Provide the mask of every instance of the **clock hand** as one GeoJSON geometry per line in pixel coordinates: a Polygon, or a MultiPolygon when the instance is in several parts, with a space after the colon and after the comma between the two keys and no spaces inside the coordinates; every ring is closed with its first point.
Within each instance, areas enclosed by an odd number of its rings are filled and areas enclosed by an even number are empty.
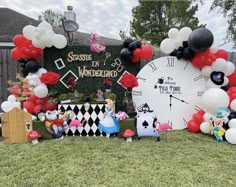
{"type": "Polygon", "coordinates": [[[190,104],[188,103],[187,102],[176,97],[172,95],[169,96],[172,97],[175,99],[187,104],[190,104]]]}
{"type": "Polygon", "coordinates": [[[170,96],[170,104],[169,102],[170,109],[171,111],[172,103],[172,95],[168,95],[170,96]]]}

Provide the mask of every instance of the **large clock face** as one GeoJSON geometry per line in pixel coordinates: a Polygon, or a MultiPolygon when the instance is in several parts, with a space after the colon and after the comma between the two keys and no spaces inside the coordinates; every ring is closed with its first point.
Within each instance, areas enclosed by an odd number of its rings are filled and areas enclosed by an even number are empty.
{"type": "Polygon", "coordinates": [[[187,127],[187,122],[192,119],[192,115],[198,110],[201,109],[200,101],[200,97],[206,89],[206,81],[204,77],[199,70],[192,66],[191,62],[183,60],[179,60],[175,57],[167,56],[169,57],[162,57],[154,60],[145,65],[137,75],[138,81],[139,86],[132,90],[132,98],[135,104],[137,112],[141,108],[143,104],[147,103],[150,109],[150,110],[154,110],[158,119],[161,123],[167,122],[172,125],[173,129],[183,129],[187,127]]]}

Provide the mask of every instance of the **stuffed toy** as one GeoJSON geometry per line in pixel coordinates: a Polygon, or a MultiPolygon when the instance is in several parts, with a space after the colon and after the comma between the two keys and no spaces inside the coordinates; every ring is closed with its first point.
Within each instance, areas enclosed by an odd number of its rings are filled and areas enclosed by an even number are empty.
{"type": "Polygon", "coordinates": [[[60,112],[60,111],[55,110],[53,111],[46,111],[45,116],[46,118],[44,120],[45,126],[50,133],[51,133],[54,138],[63,139],[63,135],[64,131],[63,126],[64,121],[63,119],[59,119],[58,116],[60,112]]]}
{"type": "Polygon", "coordinates": [[[225,133],[225,131],[226,131],[224,127],[225,125],[228,121],[228,116],[230,112],[227,108],[222,108],[222,107],[217,110],[217,114],[216,117],[212,118],[210,121],[210,126],[211,134],[215,137],[217,141],[223,141],[223,137],[225,133]]]}

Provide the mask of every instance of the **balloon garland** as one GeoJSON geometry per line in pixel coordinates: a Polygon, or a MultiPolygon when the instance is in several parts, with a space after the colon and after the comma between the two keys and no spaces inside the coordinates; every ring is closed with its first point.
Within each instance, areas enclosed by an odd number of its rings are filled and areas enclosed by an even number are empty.
{"type": "Polygon", "coordinates": [[[202,75],[207,79],[207,86],[208,88],[204,93],[201,98],[204,109],[199,111],[193,115],[191,120],[187,123],[187,127],[190,132],[200,132],[213,135],[217,141],[227,140],[230,144],[236,144],[236,86],[236,74],[236,70],[235,66],[232,62],[228,61],[228,54],[224,49],[219,49],[214,43],[214,37],[210,30],[203,28],[199,28],[192,31],[189,27],[185,27],[179,30],[175,28],[170,29],[168,33],[168,37],[161,42],[160,47],[161,51],[172,56],[176,56],[179,60],[182,58],[191,62],[193,66],[201,70],[202,75]]]}

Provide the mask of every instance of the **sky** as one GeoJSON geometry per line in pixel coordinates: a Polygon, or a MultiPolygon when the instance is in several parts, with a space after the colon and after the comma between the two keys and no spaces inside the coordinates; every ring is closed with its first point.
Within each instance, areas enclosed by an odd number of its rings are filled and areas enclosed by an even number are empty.
{"type": "MultiPolygon", "coordinates": [[[[126,31],[129,26],[129,21],[132,20],[132,8],[138,5],[138,0],[40,0],[36,1],[28,0],[0,0],[0,7],[6,7],[14,10],[30,17],[37,19],[40,14],[45,10],[50,8],[51,9],[62,13],[66,10],[68,5],[73,6],[73,10],[76,14],[77,22],[79,25],[79,29],[78,31],[86,33],[95,33],[101,36],[107,37],[109,38],[120,39],[119,34],[120,30],[126,31]]],[[[209,9],[212,0],[206,0],[204,5],[200,6],[198,12],[196,14],[202,24],[207,24],[206,28],[207,28],[213,33],[215,42],[219,45],[222,45],[220,48],[229,51],[233,51],[233,44],[231,43],[225,44],[223,45],[227,30],[227,21],[218,11],[214,11],[209,13],[209,9]]]]}

